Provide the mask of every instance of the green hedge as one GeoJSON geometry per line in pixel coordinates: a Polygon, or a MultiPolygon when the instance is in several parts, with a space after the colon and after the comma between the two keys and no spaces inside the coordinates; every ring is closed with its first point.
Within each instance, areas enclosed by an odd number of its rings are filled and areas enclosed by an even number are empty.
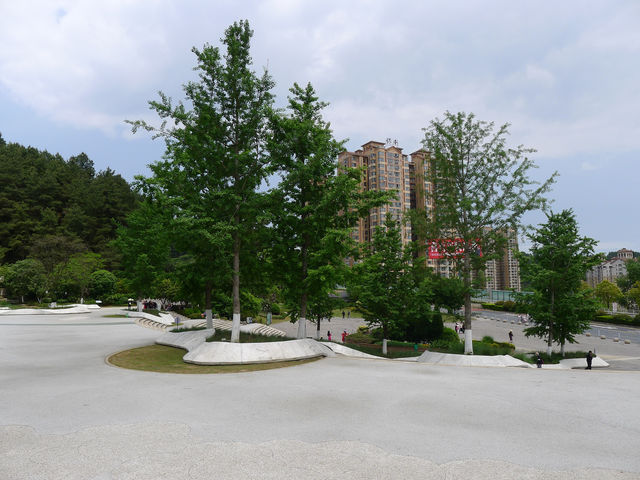
{"type": "Polygon", "coordinates": [[[594,317],[594,321],[604,323],[623,325],[640,326],[640,314],[636,315],[635,318],[631,316],[623,314],[617,313],[619,314],[608,315],[610,314],[601,315],[597,315],[594,317]]]}

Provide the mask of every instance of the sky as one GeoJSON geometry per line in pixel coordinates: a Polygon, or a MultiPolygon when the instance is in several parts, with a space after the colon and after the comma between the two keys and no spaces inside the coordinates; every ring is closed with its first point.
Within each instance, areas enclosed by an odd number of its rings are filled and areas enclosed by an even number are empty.
{"type": "MultiPolygon", "coordinates": [[[[292,83],[312,83],[321,99],[331,104],[323,112],[337,139],[345,139],[350,151],[371,140],[395,139],[407,154],[419,149],[428,123],[448,111],[473,112],[479,120],[511,124],[509,144],[536,148],[534,178],[542,181],[556,171],[560,174],[551,194],[553,211],[573,208],[582,233],[599,241],[598,251],[611,251],[626,247],[640,252],[640,4],[635,0],[538,2],[397,0],[391,1],[215,0],[76,0],[0,0],[0,131],[5,140],[60,154],[66,159],[85,151],[99,171],[110,167],[129,181],[137,175],[150,175],[148,165],[162,158],[164,144],[143,131],[133,135],[125,120],[158,120],[147,104],[162,91],[178,101],[183,98],[182,85],[195,79],[193,47],[218,46],[226,28],[235,21],[247,18],[254,32],[252,43],[253,68],[260,74],[266,67],[275,80],[276,104],[284,106],[292,83]]],[[[524,219],[533,225],[546,221],[543,213],[534,211],[524,219]]]]}

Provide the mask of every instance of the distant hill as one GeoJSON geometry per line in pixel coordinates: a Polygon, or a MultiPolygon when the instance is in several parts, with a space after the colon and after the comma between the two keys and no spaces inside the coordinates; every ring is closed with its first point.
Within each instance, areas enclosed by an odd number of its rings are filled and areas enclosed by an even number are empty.
{"type": "Polygon", "coordinates": [[[0,264],[12,263],[48,250],[90,251],[102,254],[108,265],[113,257],[109,243],[115,236],[116,222],[121,222],[136,205],[139,199],[126,180],[109,168],[96,173],[93,162],[83,152],[66,160],[59,155],[14,143],[7,143],[0,134],[0,264]]]}

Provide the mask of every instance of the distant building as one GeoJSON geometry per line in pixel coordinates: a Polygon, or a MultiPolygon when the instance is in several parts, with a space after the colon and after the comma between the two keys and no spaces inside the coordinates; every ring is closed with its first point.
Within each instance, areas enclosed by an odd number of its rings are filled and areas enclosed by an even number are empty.
{"type": "MultiPolygon", "coordinates": [[[[408,156],[402,153],[402,148],[397,147],[397,142],[384,142],[370,141],[354,152],[345,151],[339,154],[338,161],[338,168],[340,172],[348,168],[364,168],[365,174],[361,187],[364,191],[380,191],[397,190],[399,195],[386,206],[372,209],[367,217],[361,220],[352,235],[354,239],[360,242],[369,242],[373,236],[376,226],[383,224],[389,212],[394,220],[400,221],[404,213],[411,208],[411,176],[408,156]]],[[[407,223],[401,227],[403,244],[411,242],[411,225],[407,223]]]]}
{"type": "Polygon", "coordinates": [[[624,261],[629,260],[634,258],[634,252],[625,248],[622,249],[617,251],[616,259],[617,258],[618,258],[624,261]]]}
{"type": "MultiPolygon", "coordinates": [[[[376,227],[383,224],[389,212],[394,220],[400,221],[408,210],[423,210],[426,215],[431,215],[437,207],[433,201],[432,193],[434,188],[428,177],[429,162],[428,151],[418,150],[406,156],[396,142],[388,139],[385,143],[372,140],[366,143],[358,150],[341,152],[338,157],[338,172],[343,171],[349,168],[363,168],[365,172],[361,185],[362,191],[378,191],[397,190],[398,194],[388,206],[372,209],[367,217],[360,220],[358,226],[352,231],[352,238],[360,243],[369,242],[372,238],[376,227]]],[[[519,266],[514,254],[518,249],[517,235],[513,233],[508,240],[508,245],[502,258],[487,262],[487,288],[502,290],[520,290],[519,266]]],[[[455,262],[442,258],[440,259],[427,259],[427,265],[440,275],[446,277],[455,276],[455,262]]],[[[412,241],[419,241],[426,246],[426,239],[418,239],[409,222],[401,226],[402,240],[405,245],[412,241]]]]}
{"type": "Polygon", "coordinates": [[[518,252],[518,241],[516,232],[511,231],[508,237],[506,247],[501,258],[489,260],[486,263],[485,273],[486,281],[486,288],[496,290],[509,290],[520,291],[521,287],[519,263],[516,257],[516,252],[518,252]]]}
{"type": "Polygon", "coordinates": [[[617,278],[627,275],[626,261],[633,260],[633,251],[624,248],[617,251],[617,256],[600,264],[593,267],[586,274],[586,282],[593,288],[606,279],[614,284],[617,278]]]}

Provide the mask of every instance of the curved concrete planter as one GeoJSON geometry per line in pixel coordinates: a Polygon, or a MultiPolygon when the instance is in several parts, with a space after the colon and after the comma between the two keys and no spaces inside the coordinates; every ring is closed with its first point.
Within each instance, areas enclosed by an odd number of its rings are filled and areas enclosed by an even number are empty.
{"type": "Polygon", "coordinates": [[[156,340],[156,343],[185,349],[189,351],[183,358],[185,362],[202,365],[229,365],[278,362],[300,360],[325,356],[335,356],[334,352],[328,347],[312,339],[291,340],[278,342],[250,343],[206,342],[206,337],[212,334],[211,330],[194,331],[175,333],[166,333],[156,340]]]}

